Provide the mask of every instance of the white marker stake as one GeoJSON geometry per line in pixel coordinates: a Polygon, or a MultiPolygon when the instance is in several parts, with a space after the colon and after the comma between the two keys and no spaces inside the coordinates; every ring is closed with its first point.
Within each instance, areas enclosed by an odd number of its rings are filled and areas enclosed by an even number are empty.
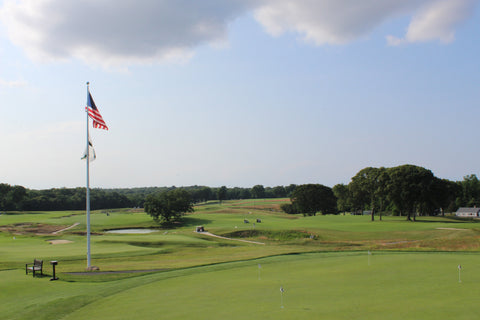
{"type": "Polygon", "coordinates": [[[370,266],[370,259],[371,253],[372,252],[368,251],[368,266],[370,266]]]}
{"type": "Polygon", "coordinates": [[[458,265],[458,271],[459,279],[459,283],[461,283],[461,269],[462,269],[461,265],[458,265]]]}
{"type": "Polygon", "coordinates": [[[283,303],[283,297],[284,291],[283,286],[280,287],[281,297],[281,308],[284,308],[283,303]]]}
{"type": "Polygon", "coordinates": [[[261,264],[258,264],[258,280],[262,279],[261,278],[261,264]]]}

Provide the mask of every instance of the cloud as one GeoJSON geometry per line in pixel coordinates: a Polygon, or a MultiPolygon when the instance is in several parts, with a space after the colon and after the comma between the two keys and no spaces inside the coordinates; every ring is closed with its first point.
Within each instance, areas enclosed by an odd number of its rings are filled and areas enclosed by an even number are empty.
{"type": "Polygon", "coordinates": [[[399,39],[392,36],[387,37],[388,44],[394,45],[406,42],[415,42],[437,40],[444,42],[449,42],[453,40],[455,27],[467,18],[471,10],[478,0],[361,0],[268,0],[255,11],[255,17],[264,27],[267,32],[274,36],[278,36],[288,32],[299,33],[304,41],[317,45],[329,44],[333,45],[344,44],[366,36],[383,23],[401,16],[414,15],[405,39],[399,39]]]}
{"type": "Polygon", "coordinates": [[[24,49],[29,57],[37,61],[67,60],[73,57],[91,64],[109,66],[167,61],[181,61],[189,58],[194,48],[200,45],[226,41],[228,23],[249,9],[251,0],[204,0],[200,1],[182,0],[93,0],[75,1],[53,0],[5,0],[0,16],[12,41],[24,49]]]}
{"type": "Polygon", "coordinates": [[[267,32],[274,36],[278,36],[286,32],[293,32],[301,34],[304,40],[315,45],[334,44],[342,44],[350,42],[368,34],[376,27],[386,20],[410,7],[415,1],[409,0],[398,1],[394,0],[302,0],[293,1],[287,0],[268,0],[254,12],[256,19],[263,25],[267,32]]]}
{"type": "Polygon", "coordinates": [[[387,42],[391,45],[395,46],[407,43],[423,42],[437,40],[443,43],[451,43],[454,39],[454,31],[456,26],[468,18],[476,5],[476,0],[442,0],[440,1],[434,1],[421,8],[413,17],[404,38],[398,38],[391,35],[387,36],[387,42]]]}
{"type": "Polygon", "coordinates": [[[27,86],[27,82],[26,82],[22,80],[5,80],[0,78],[0,87],[23,87],[27,86]]]}
{"type": "Polygon", "coordinates": [[[0,18],[11,41],[22,48],[31,59],[37,61],[53,61],[78,59],[88,64],[106,67],[122,67],[134,64],[148,64],[169,61],[188,61],[198,46],[226,44],[229,24],[238,17],[253,12],[255,18],[270,35],[277,36],[287,33],[297,34],[306,42],[318,46],[328,44],[332,45],[345,44],[367,36],[374,30],[384,23],[400,17],[412,17],[408,30],[404,38],[387,35],[387,41],[390,45],[437,40],[447,43],[454,39],[455,28],[468,17],[473,7],[479,0],[282,0],[121,0],[90,0],[76,1],[54,0],[4,0],[0,13],[0,18]]]}

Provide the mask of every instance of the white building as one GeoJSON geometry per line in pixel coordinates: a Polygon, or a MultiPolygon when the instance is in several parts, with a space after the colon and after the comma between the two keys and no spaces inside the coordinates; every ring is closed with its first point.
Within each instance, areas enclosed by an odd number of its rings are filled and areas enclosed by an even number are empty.
{"type": "Polygon", "coordinates": [[[457,210],[456,215],[458,217],[476,217],[476,218],[480,217],[480,208],[473,207],[473,208],[466,207],[462,207],[457,210]]]}

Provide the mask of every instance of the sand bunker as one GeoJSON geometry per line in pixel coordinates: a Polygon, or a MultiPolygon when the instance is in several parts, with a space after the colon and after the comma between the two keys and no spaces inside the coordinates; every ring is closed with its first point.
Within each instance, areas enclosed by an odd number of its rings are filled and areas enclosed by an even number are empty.
{"type": "Polygon", "coordinates": [[[51,244],[57,245],[55,244],[63,244],[72,243],[72,241],[68,240],[64,240],[58,239],[60,240],[49,240],[47,241],[51,244]]]}

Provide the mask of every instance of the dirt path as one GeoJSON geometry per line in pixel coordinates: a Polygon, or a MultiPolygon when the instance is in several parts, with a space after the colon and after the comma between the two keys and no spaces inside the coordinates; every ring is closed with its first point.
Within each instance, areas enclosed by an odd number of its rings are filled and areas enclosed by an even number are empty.
{"type": "Polygon", "coordinates": [[[59,233],[70,229],[75,227],[76,226],[80,224],[81,223],[76,222],[78,223],[75,223],[72,225],[66,228],[50,233],[53,235],[55,235],[59,233]]]}
{"type": "Polygon", "coordinates": [[[218,238],[223,239],[235,241],[237,241],[249,243],[265,245],[265,243],[253,241],[248,240],[238,239],[229,238],[221,236],[216,235],[209,232],[199,232],[197,233],[202,234],[218,238]]]}

